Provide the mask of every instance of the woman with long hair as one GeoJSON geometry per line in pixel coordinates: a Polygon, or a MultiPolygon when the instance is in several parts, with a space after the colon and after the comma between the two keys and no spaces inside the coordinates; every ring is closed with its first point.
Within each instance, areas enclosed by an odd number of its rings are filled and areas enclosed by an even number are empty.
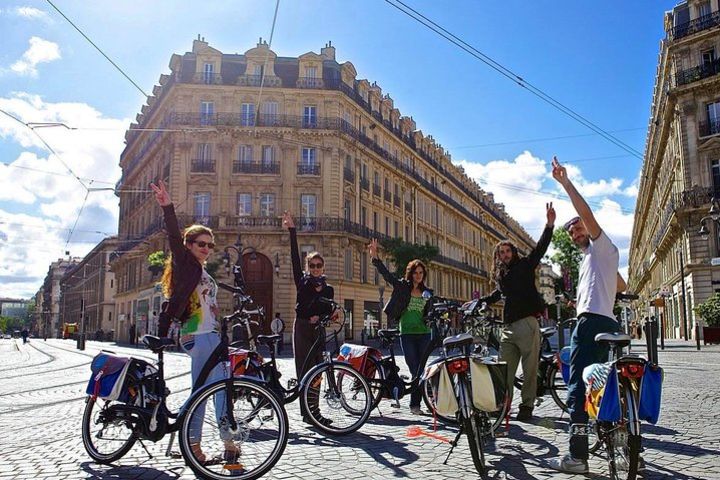
{"type": "MultiPolygon", "coordinates": [[[[290,249],[292,265],[293,277],[297,292],[295,309],[296,317],[293,326],[293,348],[297,377],[299,381],[313,367],[322,362],[322,352],[324,345],[324,339],[320,337],[320,331],[317,327],[320,317],[332,313],[332,306],[320,300],[323,298],[334,299],[334,288],[327,283],[324,273],[324,260],[319,252],[312,252],[307,255],[305,260],[306,270],[302,270],[296,230],[291,214],[285,211],[283,215],[283,225],[288,229],[290,236],[290,249]]],[[[314,385],[308,399],[308,405],[312,412],[314,417],[322,423],[332,422],[322,417],[319,411],[319,385],[314,385]]],[[[305,422],[311,424],[301,402],[301,413],[305,422]]]]}
{"type": "MultiPolygon", "coordinates": [[[[159,180],[158,185],[151,184],[156,200],[162,209],[170,247],[171,255],[166,264],[161,283],[168,302],[159,319],[159,336],[167,336],[171,321],[180,322],[180,345],[191,356],[191,375],[194,391],[204,386],[195,384],[206,362],[220,342],[219,327],[217,320],[218,308],[216,299],[217,285],[205,268],[205,264],[215,246],[213,231],[202,225],[192,225],[180,231],[171,198],[163,181],[159,180]]],[[[204,407],[198,409],[191,422],[190,430],[194,441],[190,443],[194,456],[201,462],[206,460],[206,455],[202,451],[201,444],[202,424],[204,413],[204,407]]],[[[224,460],[230,463],[236,462],[240,454],[240,448],[231,440],[224,440],[224,460]]],[[[206,384],[226,378],[230,374],[224,364],[217,364],[208,376],[206,384]]],[[[215,395],[215,408],[218,425],[222,424],[222,420],[225,410],[224,392],[215,395]]]]}
{"type": "Polygon", "coordinates": [[[504,298],[503,319],[504,326],[501,337],[500,358],[508,363],[507,382],[510,399],[512,400],[514,379],[519,363],[522,362],[524,380],[521,394],[522,398],[517,419],[524,422],[531,421],[536,396],[540,341],[539,323],[537,317],[544,311],[545,303],[537,290],[535,279],[535,271],[546,252],[552,238],[556,214],[551,202],[546,207],[546,226],[535,247],[526,257],[521,257],[516,246],[510,240],[502,240],[496,245],[493,256],[494,262],[492,277],[496,284],[496,290],[479,301],[490,304],[504,298]]]}
{"type": "MultiPolygon", "coordinates": [[[[431,341],[430,328],[424,323],[423,314],[426,302],[423,293],[428,289],[425,283],[427,276],[427,269],[424,263],[418,259],[412,260],[406,265],[404,278],[398,278],[394,276],[377,256],[378,242],[374,238],[368,246],[368,250],[372,263],[387,282],[393,286],[393,291],[390,299],[383,310],[388,317],[389,322],[399,323],[401,346],[409,369],[413,378],[420,374],[420,369],[424,367],[420,362],[431,341]]],[[[423,414],[420,406],[421,394],[420,389],[415,389],[411,392],[410,401],[410,409],[413,414],[423,414]]]]}

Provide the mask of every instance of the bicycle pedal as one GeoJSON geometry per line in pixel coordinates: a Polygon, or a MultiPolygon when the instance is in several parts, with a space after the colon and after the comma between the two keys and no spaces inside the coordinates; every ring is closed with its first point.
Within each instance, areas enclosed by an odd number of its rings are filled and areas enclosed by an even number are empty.
{"type": "Polygon", "coordinates": [[[237,463],[230,463],[232,464],[227,464],[223,465],[223,469],[229,470],[232,471],[236,471],[245,470],[244,465],[237,463]]]}

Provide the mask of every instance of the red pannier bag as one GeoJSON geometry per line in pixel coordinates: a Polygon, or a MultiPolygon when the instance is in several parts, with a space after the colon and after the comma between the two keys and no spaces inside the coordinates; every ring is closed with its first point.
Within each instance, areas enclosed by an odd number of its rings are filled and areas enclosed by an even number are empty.
{"type": "Polygon", "coordinates": [[[337,360],[347,362],[357,371],[365,377],[372,377],[375,373],[375,365],[372,361],[368,361],[369,356],[380,362],[382,356],[381,352],[377,349],[371,347],[360,345],[345,343],[340,348],[337,360]]]}
{"type": "Polygon", "coordinates": [[[264,360],[262,356],[259,353],[245,349],[231,347],[229,350],[229,358],[231,365],[233,376],[240,376],[245,375],[249,376],[260,377],[260,367],[264,360]]]}

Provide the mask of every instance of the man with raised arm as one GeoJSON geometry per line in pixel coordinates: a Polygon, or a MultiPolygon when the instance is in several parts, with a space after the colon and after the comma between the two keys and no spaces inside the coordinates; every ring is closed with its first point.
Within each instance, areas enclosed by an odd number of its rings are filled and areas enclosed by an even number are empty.
{"type": "Polygon", "coordinates": [[[608,349],[597,344],[594,339],[597,334],[620,331],[620,327],[613,314],[614,303],[616,292],[625,290],[626,284],[618,272],[619,260],[619,251],[599,225],[592,211],[568,177],[566,169],[553,156],[552,175],[564,188],[578,215],[564,225],[574,243],[582,250],[583,256],[579,271],[576,308],[578,321],[571,340],[570,378],[568,384],[568,397],[567,402],[570,414],[570,432],[569,453],[550,462],[551,468],[570,473],[588,473],[588,438],[584,430],[589,418],[584,408],[585,388],[582,376],[584,368],[594,363],[607,362],[608,349]]]}

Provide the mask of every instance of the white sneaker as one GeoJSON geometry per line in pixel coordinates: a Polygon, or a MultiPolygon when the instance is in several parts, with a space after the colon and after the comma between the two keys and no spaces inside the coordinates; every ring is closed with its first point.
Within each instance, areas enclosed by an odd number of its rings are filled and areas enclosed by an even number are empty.
{"type": "Polygon", "coordinates": [[[564,455],[566,456],[550,460],[550,467],[561,472],[585,474],[589,472],[588,462],[586,460],[576,459],[569,454],[564,455]]]}

